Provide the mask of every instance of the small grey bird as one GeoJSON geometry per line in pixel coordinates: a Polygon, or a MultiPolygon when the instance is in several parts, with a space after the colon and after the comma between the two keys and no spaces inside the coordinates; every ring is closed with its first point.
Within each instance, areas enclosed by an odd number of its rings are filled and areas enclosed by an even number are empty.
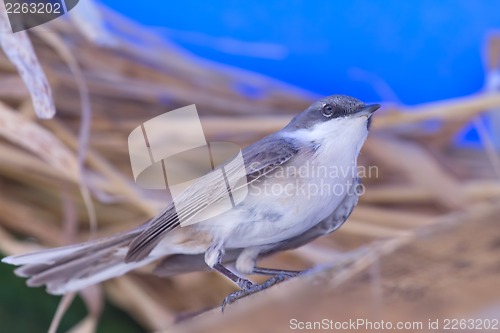
{"type": "MultiPolygon", "coordinates": [[[[257,267],[256,262],[260,257],[301,246],[320,236],[333,232],[343,224],[357,203],[361,184],[357,174],[357,159],[361,148],[368,135],[372,115],[381,105],[368,105],[350,96],[334,95],[315,102],[304,111],[293,118],[287,126],[247,147],[242,152],[247,181],[245,185],[247,192],[245,199],[233,208],[199,223],[183,225],[178,216],[194,217],[212,205],[217,204],[227,187],[226,183],[208,175],[199,179],[183,192],[183,212],[176,211],[173,201],[158,215],[135,229],[105,238],[74,245],[3,258],[2,262],[22,266],[15,271],[18,276],[29,277],[28,286],[46,285],[49,293],[60,294],[81,289],[108,279],[122,275],[133,269],[161,259],[155,271],[159,275],[164,276],[212,268],[230,279],[241,289],[225,298],[223,306],[243,296],[259,291],[301,272],[257,267]],[[273,276],[263,284],[255,284],[242,276],[250,274],[262,274],[273,276]],[[233,263],[238,274],[227,267],[233,263]]],[[[225,165],[229,177],[236,171],[225,165]]]]}

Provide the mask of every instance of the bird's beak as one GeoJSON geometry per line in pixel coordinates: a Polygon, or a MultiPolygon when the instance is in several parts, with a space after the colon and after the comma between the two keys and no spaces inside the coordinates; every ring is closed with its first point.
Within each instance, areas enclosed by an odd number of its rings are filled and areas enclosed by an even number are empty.
{"type": "Polygon", "coordinates": [[[369,117],[377,110],[382,106],[379,104],[370,104],[372,105],[367,105],[358,111],[356,113],[357,116],[364,116],[369,117]]]}

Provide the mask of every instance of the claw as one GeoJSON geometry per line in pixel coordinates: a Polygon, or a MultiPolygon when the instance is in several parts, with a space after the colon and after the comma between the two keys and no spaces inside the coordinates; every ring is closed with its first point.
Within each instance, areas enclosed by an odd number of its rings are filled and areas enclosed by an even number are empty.
{"type": "Polygon", "coordinates": [[[233,303],[237,300],[249,295],[253,294],[266,289],[285,280],[289,278],[298,275],[296,274],[281,273],[272,277],[261,284],[252,284],[245,288],[232,293],[225,297],[222,303],[221,308],[221,312],[224,312],[226,306],[233,303]]]}
{"type": "Polygon", "coordinates": [[[221,312],[224,313],[225,307],[230,304],[239,299],[242,298],[247,295],[246,290],[241,290],[234,292],[225,297],[221,306],[221,312]]]}

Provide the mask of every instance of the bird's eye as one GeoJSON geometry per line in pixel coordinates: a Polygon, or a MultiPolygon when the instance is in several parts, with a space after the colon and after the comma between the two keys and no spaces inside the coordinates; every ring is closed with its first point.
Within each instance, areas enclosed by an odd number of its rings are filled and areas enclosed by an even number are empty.
{"type": "Polygon", "coordinates": [[[322,113],[324,116],[329,118],[330,117],[333,115],[334,111],[333,107],[329,104],[325,104],[322,109],[322,113]]]}

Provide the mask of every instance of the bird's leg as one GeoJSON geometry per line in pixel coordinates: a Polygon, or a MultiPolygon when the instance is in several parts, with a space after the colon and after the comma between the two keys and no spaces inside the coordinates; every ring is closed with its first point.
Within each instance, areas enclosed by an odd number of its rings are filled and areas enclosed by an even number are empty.
{"type": "Polygon", "coordinates": [[[228,278],[238,285],[241,289],[226,296],[221,306],[221,311],[224,312],[225,306],[232,303],[236,300],[243,297],[258,291],[256,287],[260,287],[261,285],[254,284],[249,280],[240,277],[224,266],[219,262],[212,267],[214,269],[228,278]]]}
{"type": "Polygon", "coordinates": [[[240,277],[227,268],[222,263],[222,258],[224,254],[223,242],[214,242],[207,250],[205,254],[205,261],[209,267],[217,271],[231,280],[240,287],[240,290],[232,293],[227,296],[222,303],[221,310],[224,311],[226,305],[230,304],[243,297],[250,295],[268,288],[271,286],[283,281],[288,278],[296,275],[301,272],[293,271],[278,270],[255,267],[255,260],[260,252],[255,249],[250,248],[244,250],[238,259],[236,266],[238,267],[238,261],[240,264],[240,271],[257,274],[274,275],[262,284],[254,284],[249,280],[240,277]]]}
{"type": "Polygon", "coordinates": [[[213,266],[213,269],[217,271],[225,276],[231,280],[236,284],[243,290],[245,290],[251,288],[254,284],[249,280],[240,277],[224,266],[219,262],[213,266]]]}
{"type": "Polygon", "coordinates": [[[253,274],[266,275],[274,276],[278,275],[282,275],[288,277],[294,277],[302,273],[302,271],[288,270],[283,270],[267,268],[259,267],[255,266],[253,270],[253,274]]]}
{"type": "Polygon", "coordinates": [[[205,254],[205,261],[208,266],[220,273],[231,280],[236,284],[242,289],[246,289],[252,286],[253,284],[252,282],[246,279],[240,277],[222,265],[222,258],[224,254],[223,242],[214,242],[207,250],[205,254]]]}

